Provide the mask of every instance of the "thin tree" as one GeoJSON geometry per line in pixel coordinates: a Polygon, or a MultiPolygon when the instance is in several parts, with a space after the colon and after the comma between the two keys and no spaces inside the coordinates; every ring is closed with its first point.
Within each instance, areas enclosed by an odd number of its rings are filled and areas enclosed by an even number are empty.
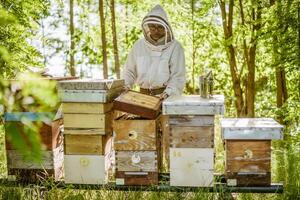
{"type": "Polygon", "coordinates": [[[113,39],[113,48],[115,64],[115,70],[118,80],[120,77],[120,71],[119,56],[118,52],[117,37],[116,31],[115,18],[115,4],[114,0],[110,0],[111,19],[111,24],[113,39]]]}
{"type": "Polygon", "coordinates": [[[103,67],[103,78],[106,79],[108,78],[108,69],[107,58],[106,35],[105,24],[104,11],[104,7],[103,0],[99,0],[99,7],[100,23],[101,33],[102,49],[103,67]]]}
{"type": "Polygon", "coordinates": [[[195,11],[194,13],[195,8],[194,4],[194,0],[191,0],[191,7],[192,23],[192,90],[194,94],[195,92],[195,58],[196,60],[195,56],[196,52],[195,45],[195,26],[194,15],[195,11]]]}
{"type": "MultiPolygon", "coordinates": [[[[274,53],[273,65],[275,66],[276,82],[276,97],[277,107],[280,108],[281,108],[286,100],[287,100],[288,96],[286,85],[286,80],[285,69],[282,67],[281,67],[279,59],[280,59],[280,54],[278,50],[278,45],[279,43],[278,38],[276,34],[273,34],[273,55],[274,53]]],[[[282,13],[283,15],[282,10],[276,1],[277,0],[271,0],[270,2],[271,6],[277,6],[275,7],[279,14],[279,19],[280,17],[282,13]]],[[[278,119],[282,124],[283,120],[282,116],[281,115],[278,119]]]]}
{"type": "Polygon", "coordinates": [[[75,64],[75,60],[74,56],[75,50],[74,31],[74,10],[73,12],[74,6],[74,1],[72,0],[69,1],[70,5],[70,11],[69,9],[70,20],[70,42],[71,40],[70,49],[70,58],[69,69],[71,76],[75,76],[76,75],[75,64]]]}
{"type": "Polygon", "coordinates": [[[249,16],[251,17],[248,21],[249,25],[245,23],[245,17],[243,5],[241,0],[239,0],[240,19],[242,26],[248,26],[251,30],[251,35],[250,40],[248,44],[245,38],[245,33],[246,32],[242,31],[244,38],[242,42],[244,63],[239,71],[236,57],[238,49],[233,45],[233,26],[234,4],[235,0],[229,0],[228,8],[228,12],[226,12],[226,6],[224,0],[220,0],[219,3],[221,10],[222,19],[223,25],[224,36],[226,43],[226,47],[227,53],[233,85],[234,95],[235,93],[236,101],[237,115],[240,117],[244,116],[251,117],[255,116],[254,106],[255,98],[255,69],[256,51],[258,39],[258,32],[261,27],[261,2],[257,2],[257,8],[252,7],[249,16]],[[245,87],[245,91],[243,91],[241,84],[241,77],[243,74],[243,70],[244,66],[247,66],[246,80],[245,87]]]}
{"type": "MultiPolygon", "coordinates": [[[[243,116],[245,112],[244,107],[244,103],[243,92],[241,86],[241,82],[240,77],[238,74],[237,64],[236,59],[236,55],[235,49],[232,43],[228,43],[226,46],[227,54],[229,62],[230,69],[232,81],[233,83],[233,88],[236,99],[235,104],[236,104],[237,114],[239,116],[243,116]]],[[[229,10],[227,14],[226,10],[226,6],[224,1],[220,0],[219,3],[221,11],[222,20],[224,35],[224,39],[227,41],[231,39],[233,35],[232,29],[233,23],[233,12],[234,0],[230,0],[229,3],[229,10]]]]}

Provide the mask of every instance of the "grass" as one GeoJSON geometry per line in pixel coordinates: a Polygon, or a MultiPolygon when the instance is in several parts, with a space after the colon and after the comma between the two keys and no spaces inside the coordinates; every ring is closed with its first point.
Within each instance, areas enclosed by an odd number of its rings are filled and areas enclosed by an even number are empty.
{"type": "MultiPolygon", "coordinates": [[[[229,199],[228,194],[222,193],[210,193],[200,190],[197,192],[186,192],[182,193],[174,192],[158,192],[126,191],[98,190],[78,190],[70,188],[63,189],[56,187],[52,182],[48,182],[44,185],[51,185],[50,190],[46,190],[43,186],[18,187],[10,187],[0,186],[0,199],[16,200],[21,199],[29,200],[36,199],[40,199],[55,200],[59,199],[66,200],[96,200],[101,199],[124,200],[130,199],[135,200],[147,199],[156,200],[164,199],[177,200],[187,199],[188,200],[206,200],[229,199]]],[[[283,194],[236,194],[236,199],[241,200],[252,200],[287,199],[291,199],[295,200],[300,199],[300,145],[299,134],[295,133],[293,137],[288,137],[283,141],[273,142],[272,169],[272,181],[274,182],[285,181],[285,190],[283,194]]],[[[215,171],[221,173],[224,169],[224,155],[225,155],[221,140],[219,127],[216,127],[216,153],[215,171]]],[[[0,178],[3,178],[7,176],[3,126],[0,126],[0,178]]],[[[292,132],[297,130],[287,130],[292,132]]]]}

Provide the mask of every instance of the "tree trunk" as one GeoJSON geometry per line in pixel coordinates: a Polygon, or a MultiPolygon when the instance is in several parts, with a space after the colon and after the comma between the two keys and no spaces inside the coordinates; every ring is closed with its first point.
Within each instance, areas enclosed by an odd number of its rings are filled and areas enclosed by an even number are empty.
{"type": "Polygon", "coordinates": [[[252,12],[252,21],[255,22],[252,29],[250,44],[249,55],[248,69],[247,86],[246,107],[247,117],[255,117],[254,103],[255,101],[255,69],[256,51],[258,35],[258,31],[261,27],[261,21],[260,23],[261,17],[261,2],[257,2],[258,4],[257,10],[253,9],[252,12]]]}
{"type": "Polygon", "coordinates": [[[125,5],[125,44],[126,44],[125,48],[126,50],[129,46],[129,42],[128,29],[128,22],[127,20],[129,16],[128,15],[128,0],[126,0],[125,5]]]}
{"type": "Polygon", "coordinates": [[[46,50],[45,45],[45,29],[43,19],[41,19],[42,36],[42,42],[43,56],[43,63],[45,68],[46,68],[47,62],[46,50]]]}
{"type": "MultiPolygon", "coordinates": [[[[237,117],[241,117],[245,115],[244,104],[243,93],[242,91],[240,78],[238,75],[237,65],[235,55],[235,51],[233,46],[232,43],[226,45],[227,54],[229,62],[230,70],[233,84],[233,88],[236,99],[235,101],[237,112],[237,117]]],[[[224,35],[226,41],[229,41],[232,37],[233,14],[234,0],[230,0],[229,5],[228,20],[226,15],[227,15],[225,7],[225,2],[222,0],[220,0],[219,4],[220,6],[222,18],[224,35]]]]}
{"type": "Polygon", "coordinates": [[[74,9],[74,4],[73,0],[71,0],[69,1],[70,5],[70,13],[69,11],[70,17],[70,42],[71,40],[70,49],[70,60],[69,69],[71,76],[75,76],[76,75],[75,64],[74,53],[75,55],[75,50],[74,33],[74,14],[73,7],[74,9]]]}
{"type": "Polygon", "coordinates": [[[195,91],[195,56],[196,52],[195,47],[195,30],[194,13],[194,0],[191,0],[191,6],[192,22],[192,92],[194,95],[195,91]]]}
{"type": "Polygon", "coordinates": [[[115,71],[118,79],[120,79],[120,70],[119,57],[118,53],[117,38],[116,30],[115,19],[115,5],[114,0],[110,0],[111,17],[112,22],[111,20],[112,26],[111,24],[112,29],[113,41],[113,48],[115,64],[115,71]]]}
{"type": "Polygon", "coordinates": [[[107,58],[106,41],[105,21],[104,16],[104,9],[103,0],[99,0],[99,10],[100,20],[101,34],[102,48],[103,66],[103,78],[106,79],[108,78],[108,69],[107,58]]]}
{"type": "MultiPolygon", "coordinates": [[[[273,57],[274,55],[273,63],[275,68],[276,82],[276,99],[277,107],[280,108],[284,105],[283,104],[287,99],[287,93],[285,75],[285,71],[284,69],[280,67],[280,54],[278,51],[278,47],[279,46],[275,45],[279,43],[278,38],[274,33],[272,44],[273,42],[273,57]]],[[[283,116],[279,116],[278,118],[278,122],[283,123],[283,116]]],[[[270,0],[270,5],[273,6],[275,5],[276,1],[274,0],[270,0]]]]}

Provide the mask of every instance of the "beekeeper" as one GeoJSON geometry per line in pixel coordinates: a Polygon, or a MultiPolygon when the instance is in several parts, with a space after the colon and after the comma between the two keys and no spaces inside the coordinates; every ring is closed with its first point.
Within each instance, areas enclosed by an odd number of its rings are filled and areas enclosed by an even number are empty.
{"type": "Polygon", "coordinates": [[[153,95],[160,95],[161,100],[173,95],[180,95],[182,92],[185,85],[186,78],[185,77],[185,62],[184,51],[181,45],[174,37],[173,32],[168,20],[167,15],[163,8],[159,5],[156,5],[145,17],[142,22],[142,28],[144,37],[135,42],[128,56],[124,67],[123,76],[125,80],[125,90],[131,89],[134,84],[137,84],[140,88],[141,93],[153,95]]]}

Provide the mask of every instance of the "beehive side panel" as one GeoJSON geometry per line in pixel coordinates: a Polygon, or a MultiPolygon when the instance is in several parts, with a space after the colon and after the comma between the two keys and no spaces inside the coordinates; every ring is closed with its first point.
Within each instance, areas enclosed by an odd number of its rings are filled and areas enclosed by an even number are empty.
{"type": "Polygon", "coordinates": [[[65,148],[65,154],[69,154],[89,155],[100,155],[103,153],[102,150],[102,136],[100,135],[65,135],[65,144],[64,142],[65,148]]]}
{"type": "Polygon", "coordinates": [[[115,140],[115,149],[118,150],[156,150],[156,121],[154,120],[115,120],[114,125],[114,131],[116,135],[115,140]]]}

